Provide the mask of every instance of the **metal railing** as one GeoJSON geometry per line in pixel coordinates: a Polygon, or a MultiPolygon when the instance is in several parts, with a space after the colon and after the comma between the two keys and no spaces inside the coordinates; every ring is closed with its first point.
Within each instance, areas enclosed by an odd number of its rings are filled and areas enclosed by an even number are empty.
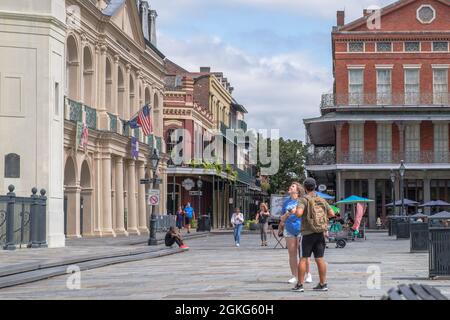
{"type": "Polygon", "coordinates": [[[42,189],[39,196],[36,188],[32,188],[32,195],[29,197],[16,197],[14,192],[15,188],[12,184],[8,187],[9,193],[5,196],[0,196],[0,244],[4,250],[15,250],[18,245],[20,247],[25,246],[29,248],[34,248],[47,247],[46,236],[46,201],[47,203],[46,191],[42,189]]]}
{"type": "Polygon", "coordinates": [[[344,164],[390,164],[399,163],[402,159],[407,163],[430,164],[446,164],[450,163],[450,152],[419,151],[397,152],[391,151],[381,152],[375,151],[353,152],[341,152],[339,157],[334,150],[326,151],[315,152],[307,155],[306,160],[307,165],[323,165],[344,164]]]}
{"type": "Polygon", "coordinates": [[[450,93],[446,92],[442,93],[417,93],[414,92],[410,93],[392,93],[388,94],[372,93],[334,94],[323,94],[321,100],[321,108],[332,108],[342,106],[350,106],[354,107],[361,106],[450,106],[450,93]]]}
{"type": "Polygon", "coordinates": [[[176,225],[176,220],[177,216],[175,215],[157,215],[156,217],[155,215],[156,221],[156,231],[159,232],[166,232],[168,231],[170,227],[175,227],[176,225]]]}

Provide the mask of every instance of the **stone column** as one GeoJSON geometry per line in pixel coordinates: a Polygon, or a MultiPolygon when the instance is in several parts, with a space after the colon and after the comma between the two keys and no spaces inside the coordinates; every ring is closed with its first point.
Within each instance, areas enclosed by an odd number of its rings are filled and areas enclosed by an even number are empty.
{"type": "Polygon", "coordinates": [[[134,160],[130,160],[127,167],[128,183],[128,226],[127,230],[129,234],[135,234],[139,235],[140,233],[137,227],[136,199],[136,189],[135,168],[135,164],[134,160]]]}
{"type": "MultiPolygon", "coordinates": [[[[432,201],[431,200],[431,179],[426,177],[425,177],[423,181],[424,204],[426,202],[432,201]]],[[[429,207],[424,207],[424,213],[429,215],[431,212],[431,208],[429,207]]],[[[427,171],[425,171],[425,176],[427,173],[427,171]]]]}
{"type": "Polygon", "coordinates": [[[85,237],[91,237],[95,236],[93,225],[93,189],[84,189],[80,192],[83,197],[83,215],[82,236],[85,237]]]}
{"type": "Polygon", "coordinates": [[[131,116],[130,94],[130,84],[129,86],[130,80],[131,66],[132,65],[128,64],[126,66],[126,73],[124,81],[125,87],[125,91],[124,95],[125,100],[123,106],[124,104],[124,115],[125,119],[129,119],[131,116]]]}
{"type": "MultiPolygon", "coordinates": [[[[375,228],[376,224],[376,216],[377,218],[376,211],[376,201],[374,201],[369,203],[368,207],[369,217],[369,228],[375,228]]],[[[376,199],[376,191],[375,180],[376,179],[372,178],[368,180],[368,193],[369,199],[376,199]]]]}
{"type": "Polygon", "coordinates": [[[148,233],[149,231],[147,227],[146,216],[146,203],[145,190],[145,186],[144,184],[140,184],[139,179],[144,179],[145,177],[145,166],[144,162],[140,162],[138,166],[138,184],[139,183],[138,190],[138,201],[139,215],[138,213],[139,219],[139,228],[138,228],[141,233],[148,233]]]}
{"type": "Polygon", "coordinates": [[[102,214],[103,218],[102,231],[103,235],[111,235],[116,236],[112,228],[112,209],[111,200],[112,202],[111,195],[111,157],[108,153],[107,155],[103,155],[102,162],[102,206],[103,210],[102,214]]]}
{"type": "Polygon", "coordinates": [[[114,114],[118,116],[118,83],[119,63],[119,59],[120,61],[119,55],[115,55],[114,58],[114,64],[112,72],[112,79],[113,83],[112,84],[112,94],[113,92],[112,99],[112,109],[114,114]]]}
{"type": "Polygon", "coordinates": [[[65,187],[65,191],[64,191],[67,196],[67,238],[81,238],[80,229],[80,198],[81,188],[78,184],[77,186],[65,187]]]}
{"type": "Polygon", "coordinates": [[[114,231],[118,235],[128,235],[128,233],[125,229],[124,222],[124,201],[123,178],[123,159],[120,157],[118,157],[115,162],[115,190],[116,194],[115,198],[116,202],[116,226],[114,231]]]}

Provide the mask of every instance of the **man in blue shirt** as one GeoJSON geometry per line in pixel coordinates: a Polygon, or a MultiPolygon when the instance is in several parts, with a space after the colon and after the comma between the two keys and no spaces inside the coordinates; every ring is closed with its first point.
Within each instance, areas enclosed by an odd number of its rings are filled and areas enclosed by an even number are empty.
{"type": "Polygon", "coordinates": [[[184,209],[186,222],[187,233],[190,233],[190,227],[191,221],[194,216],[195,212],[193,208],[192,209],[191,205],[189,201],[184,209]]]}

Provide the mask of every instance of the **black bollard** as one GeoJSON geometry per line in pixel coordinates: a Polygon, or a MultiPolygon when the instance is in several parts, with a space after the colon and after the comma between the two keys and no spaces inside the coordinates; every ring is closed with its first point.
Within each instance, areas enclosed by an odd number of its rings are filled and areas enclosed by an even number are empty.
{"type": "Polygon", "coordinates": [[[46,192],[46,190],[45,189],[41,189],[40,194],[41,194],[40,199],[41,202],[39,208],[40,208],[39,217],[39,226],[38,231],[39,229],[39,235],[38,239],[39,245],[42,248],[46,248],[48,247],[46,239],[46,205],[47,197],[45,196],[46,192]]]}
{"type": "Polygon", "coordinates": [[[37,188],[33,188],[32,191],[32,196],[31,194],[32,202],[30,208],[30,238],[28,246],[28,248],[38,248],[40,247],[39,242],[39,222],[40,204],[39,197],[37,194],[37,188]]]}
{"type": "Polygon", "coordinates": [[[6,221],[6,243],[3,248],[5,250],[15,250],[16,248],[15,242],[14,239],[14,214],[15,198],[16,196],[14,192],[15,187],[11,184],[8,188],[9,192],[7,195],[9,197],[7,206],[6,221]]]}

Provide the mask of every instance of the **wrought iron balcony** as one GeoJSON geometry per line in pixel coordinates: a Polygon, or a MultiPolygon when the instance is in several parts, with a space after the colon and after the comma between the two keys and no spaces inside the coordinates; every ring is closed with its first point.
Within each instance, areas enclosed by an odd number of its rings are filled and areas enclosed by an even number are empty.
{"type": "Polygon", "coordinates": [[[306,161],[307,165],[331,165],[336,164],[336,154],[335,150],[317,150],[313,153],[311,153],[307,154],[306,161]]]}
{"type": "Polygon", "coordinates": [[[329,108],[333,108],[341,106],[351,106],[353,107],[364,106],[441,106],[450,107],[450,93],[446,92],[442,93],[417,93],[414,92],[410,93],[400,93],[384,94],[370,93],[358,94],[360,93],[352,94],[323,94],[321,101],[321,109],[329,108]]]}

